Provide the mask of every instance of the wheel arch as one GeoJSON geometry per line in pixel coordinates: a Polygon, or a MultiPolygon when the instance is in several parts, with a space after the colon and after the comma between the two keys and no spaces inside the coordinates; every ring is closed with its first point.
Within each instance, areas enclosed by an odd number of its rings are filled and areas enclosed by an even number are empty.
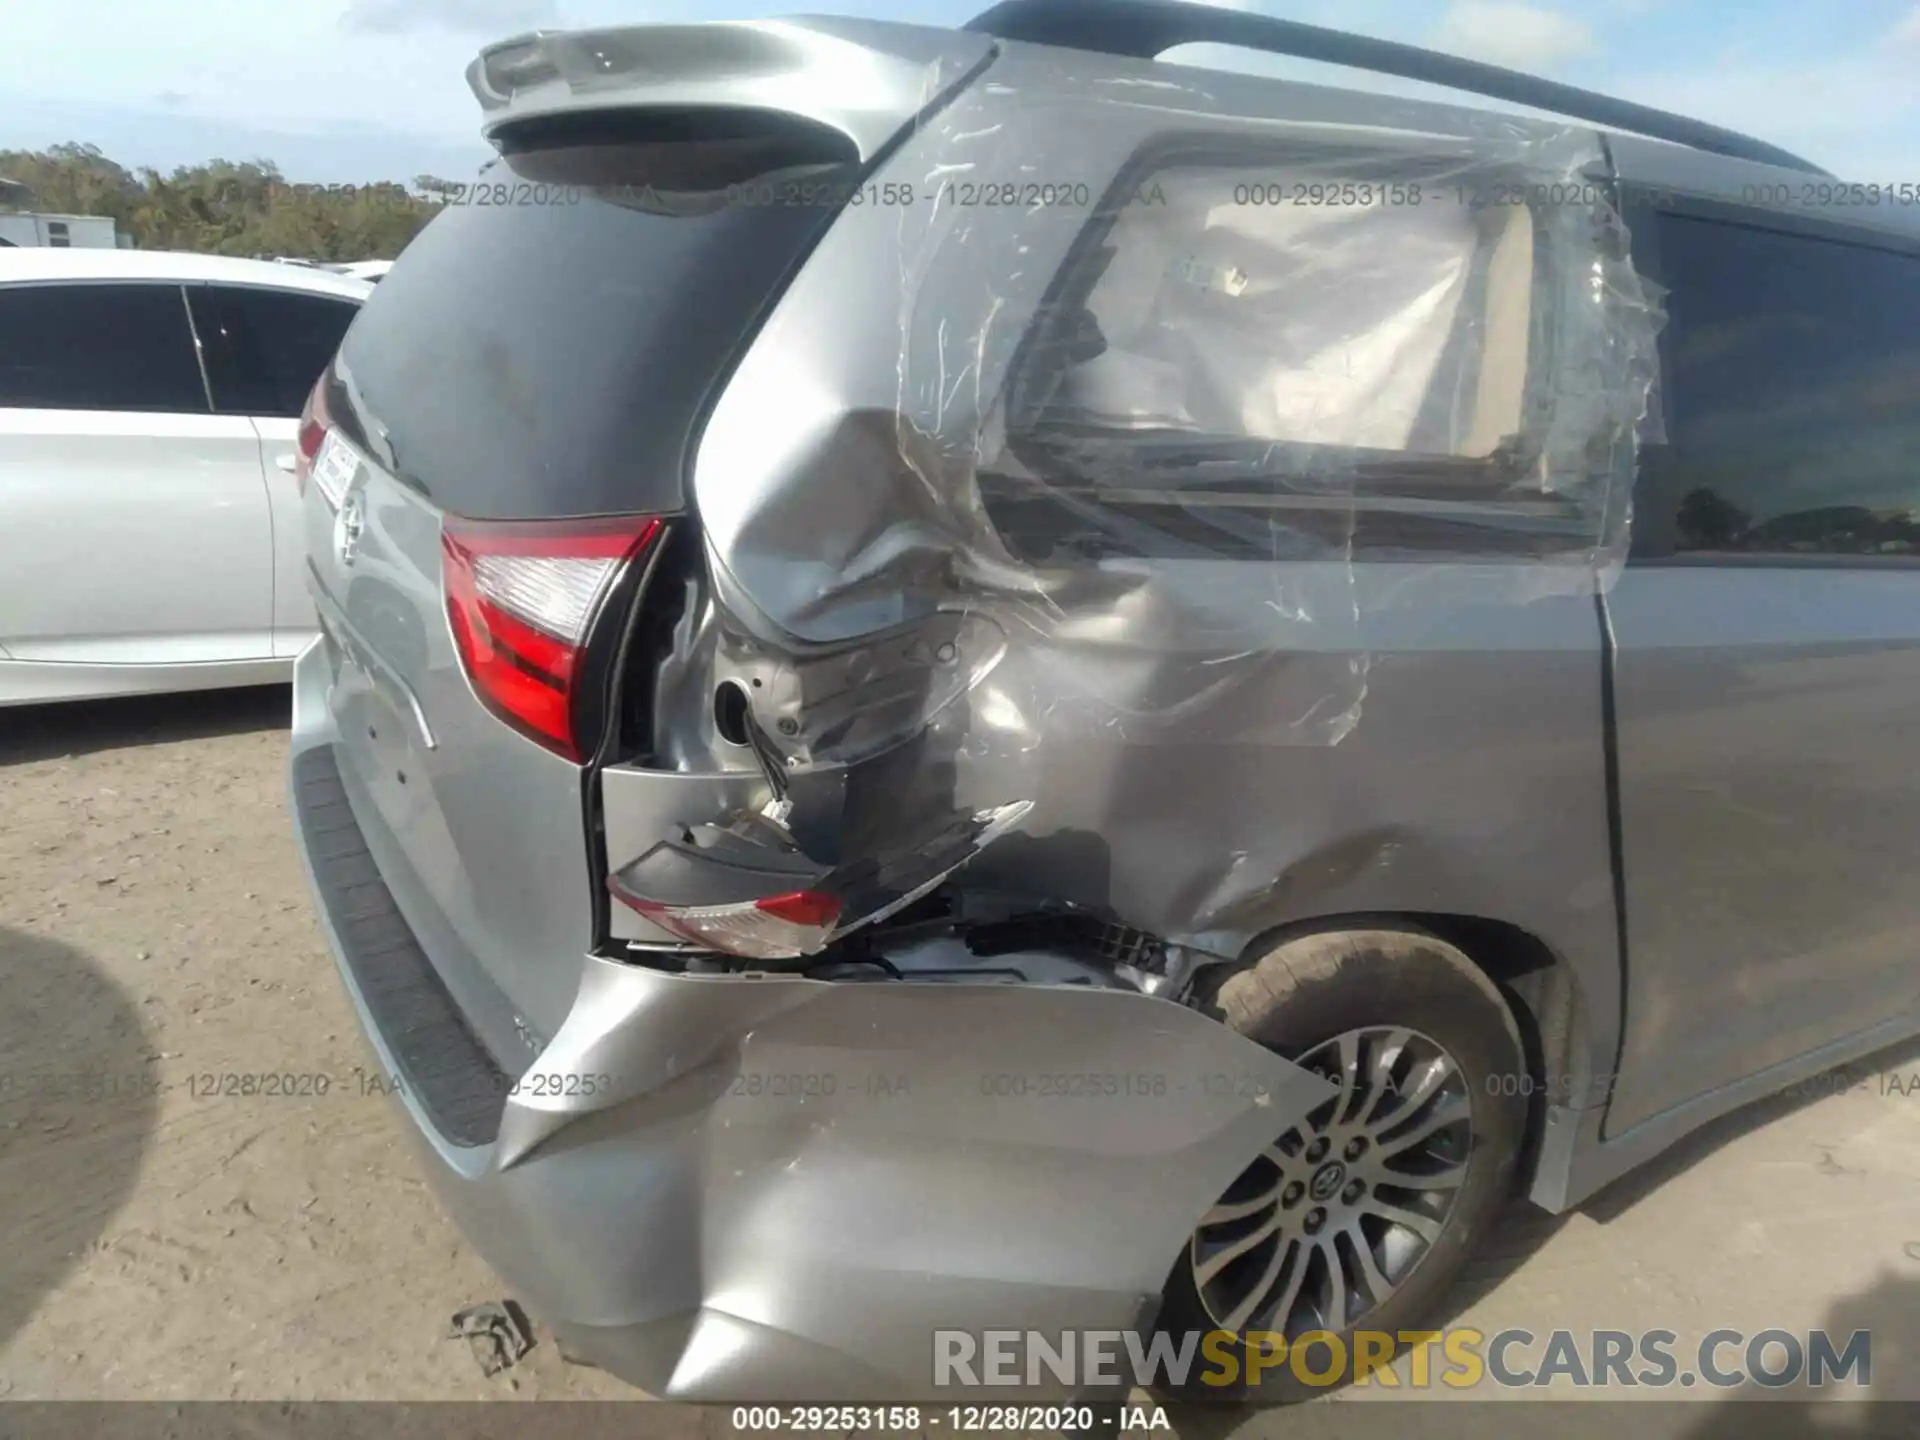
{"type": "Polygon", "coordinates": [[[1596,1084],[1604,1085],[1610,1056],[1603,1058],[1594,1051],[1594,1014],[1575,964],[1539,936],[1511,922],[1483,916],[1448,912],[1408,910],[1352,912],[1296,919],[1261,932],[1246,945],[1236,960],[1219,965],[1199,983],[1211,988],[1280,945],[1307,935],[1356,930],[1400,930],[1432,936],[1462,953],[1501,994],[1520,1034],[1526,1075],[1518,1082],[1528,1087],[1527,1139],[1514,1175],[1516,1192],[1533,1193],[1543,1163],[1560,1163],[1548,1155],[1544,1143],[1551,1108],[1579,1108],[1596,1084]]]}

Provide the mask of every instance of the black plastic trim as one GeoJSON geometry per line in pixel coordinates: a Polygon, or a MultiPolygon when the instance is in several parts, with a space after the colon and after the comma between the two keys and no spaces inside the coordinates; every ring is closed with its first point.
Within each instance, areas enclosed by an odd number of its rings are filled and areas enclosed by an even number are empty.
{"type": "Polygon", "coordinates": [[[495,1056],[477,1038],[397,907],[376,866],[349,804],[332,746],[322,744],[299,753],[293,763],[295,814],[322,904],[368,1011],[400,1068],[399,1079],[420,1104],[440,1134],[453,1144],[470,1147],[487,1145],[496,1139],[512,1080],[495,1056]]]}

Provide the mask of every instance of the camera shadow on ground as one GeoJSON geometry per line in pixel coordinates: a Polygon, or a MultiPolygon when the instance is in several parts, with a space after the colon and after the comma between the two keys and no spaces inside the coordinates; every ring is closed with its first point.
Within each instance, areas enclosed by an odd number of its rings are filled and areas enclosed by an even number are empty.
{"type": "Polygon", "coordinates": [[[131,1194],[157,1125],[159,1099],[152,1051],[136,1007],[126,992],[83,953],[59,941],[0,926],[0,1347],[8,1343],[45,1297],[84,1260],[131,1194]]]}

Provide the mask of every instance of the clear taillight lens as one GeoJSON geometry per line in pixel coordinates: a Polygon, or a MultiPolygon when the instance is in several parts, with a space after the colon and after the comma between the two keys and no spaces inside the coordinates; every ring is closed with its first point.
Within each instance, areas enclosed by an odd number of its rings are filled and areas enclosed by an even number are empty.
{"type": "Polygon", "coordinates": [[[478,697],[493,713],[536,742],[578,763],[589,747],[575,731],[577,685],[586,642],[598,608],[625,568],[645,553],[660,532],[661,521],[647,516],[547,523],[447,521],[443,533],[443,584],[451,630],[463,665],[478,697]]]}
{"type": "Polygon", "coordinates": [[[640,899],[623,891],[616,881],[610,885],[614,896],[661,928],[701,947],[738,957],[758,959],[794,958],[820,951],[833,935],[841,914],[841,901],[835,896],[816,891],[797,891],[746,902],[712,906],[674,907],[640,899]]]}

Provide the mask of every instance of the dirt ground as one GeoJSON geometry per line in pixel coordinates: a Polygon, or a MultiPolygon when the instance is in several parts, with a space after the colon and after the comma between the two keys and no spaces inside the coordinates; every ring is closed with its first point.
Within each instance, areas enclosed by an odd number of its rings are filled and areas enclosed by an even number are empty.
{"type": "MultiPolygon", "coordinates": [[[[285,691],[280,689],[0,712],[0,1398],[25,1399],[577,1399],[633,1396],[610,1376],[564,1364],[546,1339],[510,1373],[489,1380],[445,1329],[454,1310],[502,1292],[417,1179],[389,1099],[361,1092],[355,1074],[369,1059],[312,917],[283,801],[285,691]],[[325,1097],[206,1095],[207,1078],[230,1074],[330,1076],[325,1097]]],[[[1687,1345],[1714,1328],[1873,1330],[1873,1395],[1920,1399],[1920,1047],[1907,1046],[1826,1081],[1727,1119],[1567,1218],[1520,1211],[1460,1290],[1454,1322],[1480,1328],[1674,1330],[1687,1345]]],[[[1322,1425],[1298,1410],[1289,1417],[1214,1416],[1180,1425],[1183,1434],[1311,1434],[1322,1425]]],[[[702,1433],[703,1417],[661,1409],[646,1434],[702,1433]]]]}

